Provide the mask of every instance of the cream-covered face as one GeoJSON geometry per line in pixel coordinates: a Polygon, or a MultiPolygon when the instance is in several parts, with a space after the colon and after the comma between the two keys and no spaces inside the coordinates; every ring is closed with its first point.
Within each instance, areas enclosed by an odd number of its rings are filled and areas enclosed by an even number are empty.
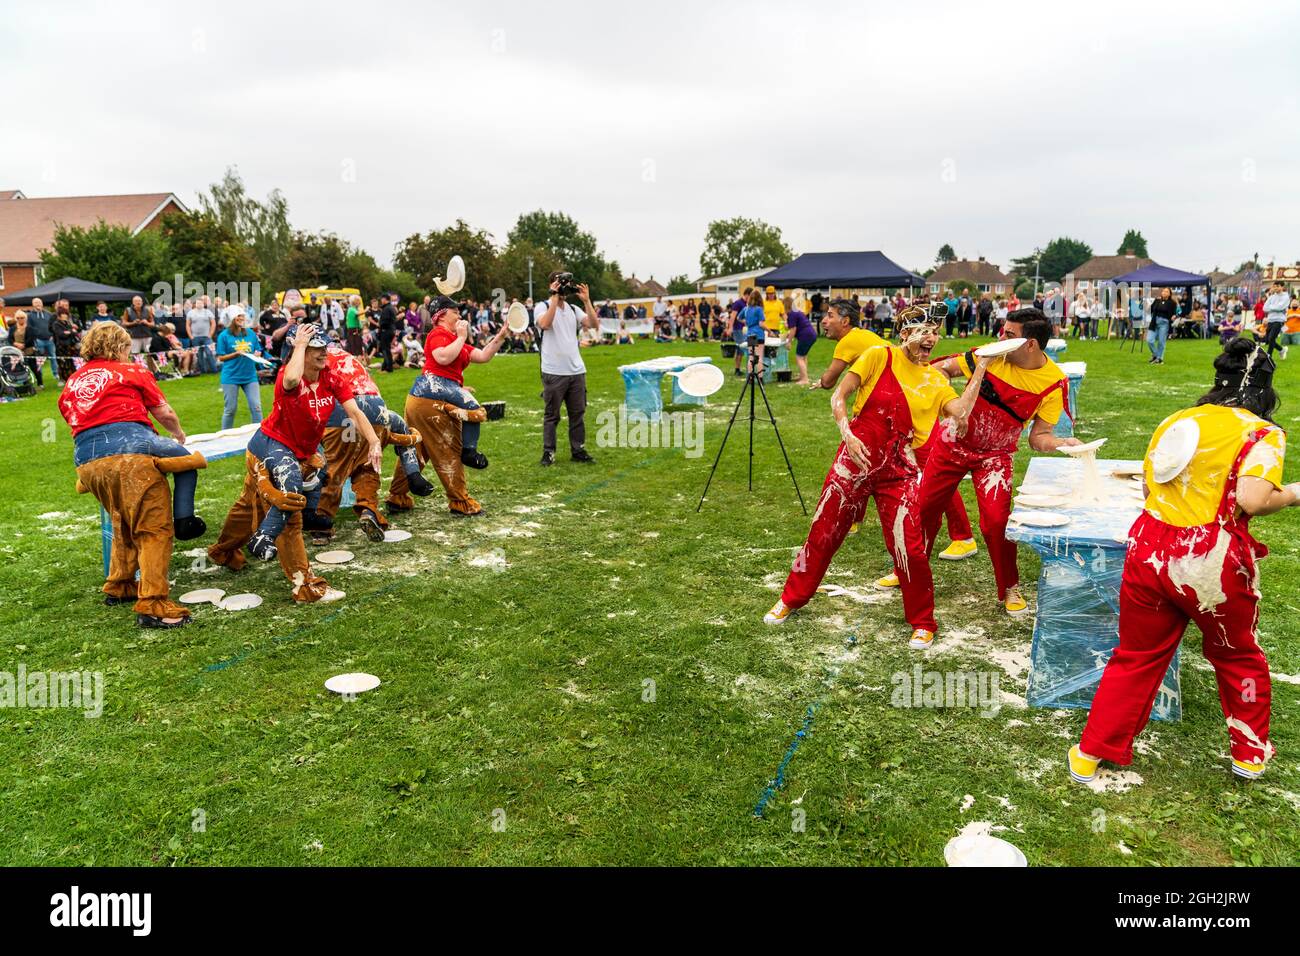
{"type": "Polygon", "coordinates": [[[927,363],[938,340],[938,326],[927,324],[905,328],[901,332],[901,341],[902,347],[909,360],[917,364],[927,363]]]}

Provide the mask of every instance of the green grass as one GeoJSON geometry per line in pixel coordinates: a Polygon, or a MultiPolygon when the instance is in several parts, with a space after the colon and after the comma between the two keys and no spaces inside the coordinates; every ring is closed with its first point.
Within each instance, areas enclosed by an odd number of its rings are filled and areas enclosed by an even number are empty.
{"type": "MultiPolygon", "coordinates": [[[[694,508],[740,386],[734,377],[708,407],[704,457],[689,459],[676,449],[595,448],[596,415],[622,400],[617,364],[672,352],[717,355],[717,345],[588,350],[590,444],[599,464],[540,469],[540,387],[535,356],[506,356],[469,372],[481,400],[506,399],[508,418],[485,426],[482,447],[493,465],[470,481],[490,515],[471,522],[451,518],[435,497],[395,522],[416,534],[408,544],[371,546],[347,516],[338,539],[358,560],[323,573],[349,596],[339,605],[295,607],[277,565],[203,571],[178,551],[171,568],[177,592],[204,585],[262,594],[262,609],[242,615],[200,609],[192,626],[172,632],[138,631],[129,608],[103,607],[96,503],[75,493],[71,443],[50,388],[35,399],[1,406],[0,669],[103,671],[106,711],[96,720],[68,710],[0,710],[0,758],[9,771],[0,826],[0,859],[11,864],[941,864],[944,843],[974,819],[1002,826],[1034,865],[1283,864],[1300,860],[1299,686],[1275,682],[1272,736],[1280,753],[1261,782],[1244,786],[1226,772],[1227,733],[1194,628],[1184,651],[1182,722],[1151,727],[1134,769],[1145,781],[1124,793],[1095,794],[1068,781],[1063,752],[1084,724],[1082,711],[898,709],[890,706],[891,675],[914,664],[897,596],[869,606],[821,596],[780,629],[760,622],[807,530],[770,428],[756,430],[754,493],[745,491],[746,435],[734,434],[702,514],[694,508]],[[379,674],[384,686],[349,703],[323,690],[325,678],[348,669],[379,674]],[[751,813],[814,701],[817,715],[761,820],[751,813]],[[1106,811],[1106,832],[1093,833],[1096,808],[1106,811]]],[[[1195,400],[1208,380],[1211,345],[1174,343],[1159,370],[1107,343],[1071,343],[1067,358],[1088,361],[1079,437],[1108,436],[1107,457],[1138,458],[1159,419],[1195,400]]],[[[1009,652],[1027,652],[1033,622],[1006,618],[995,601],[988,560],[935,564],[940,627],[972,632],[959,648],[929,651],[928,668],[996,671],[1009,652]]],[[[1290,512],[1254,523],[1273,555],[1265,564],[1261,639],[1275,672],[1298,674],[1298,515],[1290,512]]],[[[837,442],[826,395],[781,385],[768,390],[810,511],[837,442]]],[[[887,568],[879,530],[870,518],[837,556],[830,581],[864,587],[887,568]]],[[[190,433],[218,429],[221,401],[211,377],[163,385],[190,433]]],[[[225,460],[203,472],[198,490],[211,541],[242,480],[240,460],[225,460]]],[[[1282,365],[1283,426],[1299,421],[1295,365],[1282,365]]],[[[412,373],[402,371],[380,382],[390,404],[400,410],[412,373]]],[[[1032,596],[1038,561],[1023,548],[1020,568],[1032,596]]],[[[824,368],[831,349],[820,341],[810,366],[824,368]]],[[[1023,696],[1023,671],[1001,682],[1023,696]]]]}

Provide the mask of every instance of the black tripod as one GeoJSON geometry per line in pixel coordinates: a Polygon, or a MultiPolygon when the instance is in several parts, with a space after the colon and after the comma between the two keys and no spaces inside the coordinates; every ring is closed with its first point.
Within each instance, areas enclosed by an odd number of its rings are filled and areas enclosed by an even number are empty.
{"type": "Polygon", "coordinates": [[[744,400],[747,391],[749,395],[749,442],[748,489],[752,491],[754,424],[756,420],[756,393],[761,393],[768,416],[775,433],[803,512],[807,515],[807,509],[795,478],[792,465],[783,444],[776,421],[766,394],[761,375],[757,371],[757,357],[765,346],[759,337],[755,336],[748,339],[748,369],[745,382],[730,420],[697,507],[697,513],[701,510],[731,431],[744,400]]]}

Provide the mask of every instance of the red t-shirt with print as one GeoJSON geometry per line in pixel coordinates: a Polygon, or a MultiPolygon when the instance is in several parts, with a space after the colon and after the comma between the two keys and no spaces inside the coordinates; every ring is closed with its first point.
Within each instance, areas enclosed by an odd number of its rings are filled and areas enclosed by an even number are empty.
{"type": "Polygon", "coordinates": [[[329,368],[336,376],[350,387],[353,395],[379,395],[380,391],[362,361],[355,356],[342,349],[330,346],[326,354],[329,368]]]}
{"type": "Polygon", "coordinates": [[[424,349],[426,355],[423,371],[452,380],[459,385],[463,385],[463,374],[474,348],[466,341],[457,357],[448,365],[441,365],[434,356],[434,350],[456,342],[458,336],[454,331],[438,326],[433,329],[427,338],[424,349]]]}
{"type": "Polygon", "coordinates": [[[322,440],[326,425],[336,403],[342,403],[354,398],[353,391],[343,379],[333,373],[328,364],[313,384],[303,378],[292,392],[282,386],[286,369],[281,370],[276,379],[272,412],[261,425],[261,430],[269,436],[289,448],[301,459],[306,459],[315,453],[322,440]]]}
{"type": "Polygon", "coordinates": [[[103,359],[95,359],[84,364],[69,377],[58,401],[60,412],[68,423],[74,436],[87,429],[111,423],[138,422],[153,428],[147,410],[165,404],[166,400],[151,373],[142,366],[103,359]]]}

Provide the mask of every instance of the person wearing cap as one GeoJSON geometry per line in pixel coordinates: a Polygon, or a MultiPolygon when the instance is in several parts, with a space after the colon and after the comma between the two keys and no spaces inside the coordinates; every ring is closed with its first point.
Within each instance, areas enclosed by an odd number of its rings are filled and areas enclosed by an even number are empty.
{"type": "MultiPolygon", "coordinates": [[[[377,499],[381,482],[380,473],[371,463],[368,448],[360,441],[343,406],[336,404],[326,424],[322,445],[328,468],[317,511],[332,522],[339,508],[344,483],[350,480],[355,500],[354,508],[360,528],[370,541],[382,541],[389,523],[379,509],[377,499]]],[[[435,488],[421,473],[415,449],[421,441],[420,431],[409,428],[401,416],[387,408],[379,389],[363,363],[339,344],[332,343],[326,350],[327,363],[332,373],[348,385],[357,404],[384,446],[393,445],[411,491],[420,496],[430,495],[435,488]]],[[[333,537],[331,530],[318,532],[323,538],[333,537]]]]}
{"type": "Polygon", "coordinates": [[[60,412],[72,430],[78,492],[91,492],[112,519],[113,539],[108,575],[102,589],[110,606],[133,601],[139,627],[168,629],[188,622],[190,611],[169,599],[168,571],[174,537],[184,540],[200,537],[207,527],[193,512],[198,470],[207,466],[203,455],[184,448],[185,434],[179,419],[159,389],[151,373],[131,361],[132,340],[128,332],[114,322],[94,325],[81,341],[82,366],[68,378],[58,401],[60,412]],[[170,439],[153,432],[150,415],[169,431],[170,439]],[[176,487],[173,501],[165,476],[173,473],[176,487]]]}
{"type": "MultiPolygon", "coordinates": [[[[1012,504],[1013,459],[1026,424],[1032,422],[1028,443],[1037,452],[1052,452],[1063,445],[1081,444],[1075,437],[1061,438],[1052,433],[1062,414],[1068,414],[1068,378],[1043,350],[1053,333],[1051,324],[1040,309],[1026,308],[1010,313],[1002,331],[1002,339],[1025,339],[1020,348],[992,360],[964,432],[942,430],[926,457],[920,489],[921,519],[928,547],[932,548],[943,516],[965,475],[971,475],[979,510],[980,526],[993,568],[999,601],[1010,616],[1025,614],[1029,607],[1020,592],[1016,544],[1004,536],[1012,504]]],[[[973,349],[938,360],[935,366],[951,378],[972,375],[979,362],[973,349]]]]}
{"type": "Polygon", "coordinates": [[[775,286],[767,285],[765,289],[762,304],[764,314],[763,327],[767,335],[779,336],[785,327],[786,323],[786,312],[783,302],[777,298],[775,286]]]}
{"type": "Polygon", "coordinates": [[[1143,464],[1145,508],[1131,528],[1119,595],[1118,647],[1107,661],[1081,739],[1067,754],[1071,777],[1085,783],[1094,778],[1101,760],[1127,766],[1133,759],[1133,741],[1148,721],[1154,700],[1189,621],[1201,630],[1203,654],[1214,669],[1230,742],[1232,773],[1250,780],[1261,775],[1275,750],[1269,739],[1271,687],[1268,661],[1259,645],[1257,627],[1260,593],[1259,561],[1268,550],[1250,535],[1251,517],[1269,515],[1300,502],[1300,483],[1283,484],[1286,433],[1270,419],[1280,402],[1272,384],[1275,367],[1265,351],[1250,339],[1234,339],[1214,361],[1214,385],[1194,406],[1165,418],[1152,436],[1143,464]]]}
{"type": "MultiPolygon", "coordinates": [[[[898,569],[905,616],[912,629],[909,647],[921,649],[931,646],[937,629],[934,611],[934,586],[917,504],[919,470],[913,448],[924,446],[940,415],[964,422],[973,407],[988,360],[979,359],[960,399],[943,373],[929,364],[930,354],[938,340],[938,328],[927,323],[915,326],[900,346],[884,345],[865,350],[845,376],[832,397],[832,411],[843,439],[827,476],[806,541],[798,553],[779,600],[764,617],[765,623],[778,624],[811,599],[852,524],[863,519],[868,498],[874,498],[884,539],[898,569]],[[854,396],[851,416],[846,409],[850,396],[854,396]]],[[[911,311],[917,319],[926,317],[918,308],[911,311]]]]}
{"type": "Polygon", "coordinates": [[[312,324],[301,324],[294,330],[293,351],[275,381],[273,409],[250,440],[245,458],[246,474],[241,496],[231,508],[217,542],[208,549],[208,556],[216,563],[237,571],[245,565],[244,546],[258,559],[268,561],[277,557],[293,588],[293,600],[306,603],[322,599],[327,589],[325,581],[311,572],[306,553],[302,530],[327,530],[333,523],[315,512],[321,493],[323,459],[317,453],[328,421],[336,404],[341,404],[355,428],[368,443],[370,464],[379,471],[383,446],[371,425],[359,408],[348,383],[330,370],[326,354],[327,337],[312,324]]]}

